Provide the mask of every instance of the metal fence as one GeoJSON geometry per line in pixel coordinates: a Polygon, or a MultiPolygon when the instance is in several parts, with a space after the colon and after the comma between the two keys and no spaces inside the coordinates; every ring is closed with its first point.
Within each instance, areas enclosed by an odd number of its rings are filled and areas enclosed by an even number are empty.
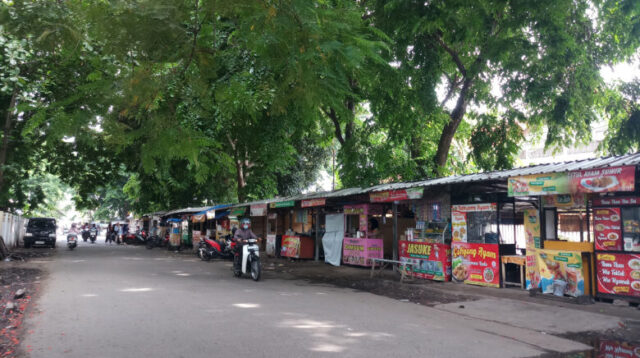
{"type": "Polygon", "coordinates": [[[24,225],[27,219],[20,216],[0,211],[0,235],[4,240],[5,245],[10,249],[16,247],[22,239],[24,234],[24,225]]]}

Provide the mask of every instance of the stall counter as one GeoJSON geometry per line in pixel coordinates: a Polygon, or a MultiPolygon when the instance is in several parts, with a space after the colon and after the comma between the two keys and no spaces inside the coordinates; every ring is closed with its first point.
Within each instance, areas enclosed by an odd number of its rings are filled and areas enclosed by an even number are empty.
{"type": "Polygon", "coordinates": [[[376,238],[353,238],[345,237],[343,241],[343,264],[356,265],[370,267],[371,265],[370,258],[383,258],[383,240],[376,238]]]}
{"type": "Polygon", "coordinates": [[[584,289],[585,294],[595,296],[596,292],[595,291],[596,287],[591,283],[595,282],[595,266],[594,247],[594,243],[590,242],[573,242],[561,240],[544,240],[544,248],[553,250],[570,251],[581,252],[583,265],[584,289]]]}

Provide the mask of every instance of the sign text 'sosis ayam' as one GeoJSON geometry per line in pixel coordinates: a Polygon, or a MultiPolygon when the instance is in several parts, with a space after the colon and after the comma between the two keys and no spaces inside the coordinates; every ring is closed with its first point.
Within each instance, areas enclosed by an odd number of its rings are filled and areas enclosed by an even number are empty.
{"type": "Polygon", "coordinates": [[[474,258],[479,257],[483,259],[487,258],[496,259],[497,257],[496,252],[486,250],[482,247],[474,248],[463,247],[457,246],[453,248],[453,257],[462,256],[468,257],[470,256],[474,258]]]}
{"type": "Polygon", "coordinates": [[[432,246],[428,245],[423,245],[410,243],[407,248],[407,253],[417,255],[430,256],[432,246]]]}

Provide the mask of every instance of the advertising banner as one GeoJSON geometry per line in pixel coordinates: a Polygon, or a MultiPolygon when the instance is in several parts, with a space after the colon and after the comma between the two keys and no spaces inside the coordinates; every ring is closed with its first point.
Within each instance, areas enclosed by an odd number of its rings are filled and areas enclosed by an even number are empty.
{"type": "Polygon", "coordinates": [[[347,215],[367,215],[368,213],[368,205],[364,204],[359,204],[361,205],[345,205],[344,208],[344,214],[347,215]]]}
{"type": "Polygon", "coordinates": [[[622,167],[616,167],[576,171],[568,172],[571,193],[592,193],[622,191],[633,191],[635,187],[635,166],[626,166],[622,167]]]}
{"type": "Polygon", "coordinates": [[[608,253],[596,253],[597,280],[597,288],[599,293],[632,297],[640,297],[640,254],[608,253]]]}
{"type": "Polygon", "coordinates": [[[540,249],[540,242],[541,230],[538,210],[534,209],[528,209],[524,211],[525,244],[526,252],[526,290],[539,287],[540,276],[537,274],[536,253],[536,249],[540,249]]]}
{"type": "Polygon", "coordinates": [[[626,342],[621,342],[609,340],[600,340],[598,352],[598,358],[640,358],[640,345],[632,345],[626,342]]]}
{"type": "Polygon", "coordinates": [[[286,257],[295,258],[299,258],[300,250],[300,237],[294,236],[283,236],[282,239],[281,252],[281,256],[286,257]]]}
{"type": "Polygon", "coordinates": [[[301,206],[302,208],[311,207],[324,206],[326,202],[326,199],[322,198],[318,199],[312,199],[302,200],[301,202],[301,206]]]}
{"type": "Polygon", "coordinates": [[[235,217],[244,215],[246,211],[246,207],[236,207],[238,208],[233,208],[230,213],[230,216],[235,216],[235,217]]]}
{"type": "Polygon", "coordinates": [[[191,221],[194,223],[198,223],[205,222],[206,220],[206,216],[205,214],[202,214],[198,215],[192,215],[191,217],[191,221]]]}
{"type": "Polygon", "coordinates": [[[291,200],[290,201],[286,201],[270,203],[269,207],[272,208],[277,208],[292,207],[295,205],[295,201],[291,200]]]}
{"type": "Polygon", "coordinates": [[[596,250],[621,251],[623,246],[621,227],[621,213],[620,208],[593,208],[593,216],[595,240],[595,246],[596,250]]]}
{"type": "Polygon", "coordinates": [[[584,294],[584,283],[582,257],[580,252],[541,249],[537,249],[536,253],[538,272],[540,276],[540,287],[543,293],[554,293],[554,286],[562,286],[563,282],[565,286],[564,290],[564,294],[576,297],[580,296],[584,294]]]}
{"type": "Polygon", "coordinates": [[[192,233],[192,242],[194,250],[196,250],[197,252],[197,247],[202,238],[202,234],[200,230],[194,230],[192,233]]]}
{"type": "Polygon", "coordinates": [[[534,196],[556,194],[565,194],[570,193],[569,188],[569,181],[567,173],[550,173],[548,174],[543,174],[531,175],[512,177],[508,179],[508,194],[510,197],[517,196],[534,196]]]}
{"type": "Polygon", "coordinates": [[[403,200],[420,199],[423,195],[424,188],[409,188],[407,189],[391,190],[387,191],[377,192],[370,193],[370,201],[374,203],[389,202],[399,201],[403,200]]]}
{"type": "Polygon", "coordinates": [[[401,241],[399,243],[399,256],[401,262],[409,262],[413,264],[413,268],[407,268],[407,273],[415,277],[440,281],[446,281],[450,280],[451,274],[451,247],[447,244],[401,241]]]}
{"type": "Polygon", "coordinates": [[[254,216],[258,217],[262,216],[266,216],[267,212],[267,204],[256,204],[250,206],[250,216],[254,217],[254,216]]]}
{"type": "Polygon", "coordinates": [[[275,256],[276,244],[276,235],[274,234],[268,234],[266,238],[266,254],[269,256],[275,256]]]}
{"type": "Polygon", "coordinates": [[[454,281],[484,286],[499,287],[500,279],[499,244],[464,243],[455,241],[452,245],[452,277],[454,281]]]}
{"type": "Polygon", "coordinates": [[[366,266],[371,266],[370,258],[383,258],[383,239],[352,238],[344,238],[343,243],[343,264],[366,266]]]}
{"type": "Polygon", "coordinates": [[[211,220],[211,219],[215,219],[216,213],[216,211],[212,209],[213,210],[208,210],[206,213],[206,219],[211,220]]]}
{"type": "Polygon", "coordinates": [[[583,193],[578,193],[574,194],[563,194],[543,196],[543,204],[545,207],[568,208],[566,209],[575,208],[584,208],[586,205],[586,195],[583,193]]]}

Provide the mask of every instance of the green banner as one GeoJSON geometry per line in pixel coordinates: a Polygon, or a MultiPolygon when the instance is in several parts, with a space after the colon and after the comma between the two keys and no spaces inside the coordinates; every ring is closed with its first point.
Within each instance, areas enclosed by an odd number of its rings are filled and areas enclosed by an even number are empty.
{"type": "Polygon", "coordinates": [[[285,201],[272,203],[270,204],[270,208],[279,208],[288,207],[292,207],[295,205],[295,201],[291,200],[289,201],[285,201]]]}
{"type": "Polygon", "coordinates": [[[242,216],[244,215],[246,211],[246,207],[240,207],[236,208],[233,208],[230,214],[230,216],[242,216]]]}

